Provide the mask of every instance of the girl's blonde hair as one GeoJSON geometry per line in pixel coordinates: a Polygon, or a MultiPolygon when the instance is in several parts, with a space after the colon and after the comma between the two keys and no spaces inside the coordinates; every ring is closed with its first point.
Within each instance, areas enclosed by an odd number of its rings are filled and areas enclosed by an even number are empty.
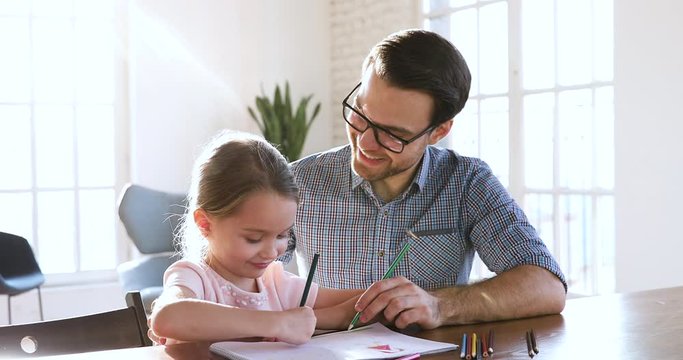
{"type": "Polygon", "coordinates": [[[180,242],[182,257],[197,260],[206,260],[208,244],[194,222],[193,214],[196,209],[202,209],[212,216],[222,218],[229,216],[235,212],[247,196],[258,191],[272,191],[282,196],[298,202],[298,189],[286,159],[276,148],[261,137],[247,133],[235,131],[223,131],[209,142],[195,162],[188,197],[188,207],[181,221],[179,236],[176,236],[176,241],[180,242]]]}

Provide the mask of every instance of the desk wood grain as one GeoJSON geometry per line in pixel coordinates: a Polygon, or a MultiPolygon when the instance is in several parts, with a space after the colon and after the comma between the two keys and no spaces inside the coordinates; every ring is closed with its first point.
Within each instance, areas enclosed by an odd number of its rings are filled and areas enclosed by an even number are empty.
{"type": "MultiPolygon", "coordinates": [[[[463,332],[487,333],[490,328],[495,330],[494,359],[529,359],[524,338],[526,330],[534,328],[540,352],[534,359],[577,359],[581,358],[604,359],[683,358],[683,286],[625,294],[617,294],[568,300],[562,315],[555,315],[507,321],[448,327],[419,332],[413,335],[423,338],[460,344],[463,332]]],[[[189,343],[176,345],[126,349],[43,358],[48,359],[123,359],[127,360],[148,359],[168,360],[201,359],[217,359],[218,357],[210,353],[206,343],[189,343]]],[[[432,360],[459,359],[459,353],[452,351],[446,353],[427,355],[420,358],[432,360]]]]}
{"type": "MultiPolygon", "coordinates": [[[[683,358],[683,287],[678,287],[625,294],[617,294],[568,300],[563,314],[509,321],[486,323],[474,325],[445,327],[416,334],[416,336],[441,341],[460,343],[463,332],[475,332],[484,333],[491,329],[495,329],[494,358],[505,359],[529,359],[525,339],[525,332],[533,327],[540,352],[534,359],[633,359],[656,358],[683,358]]],[[[449,353],[422,357],[426,359],[454,359],[455,354],[449,353]]]]}

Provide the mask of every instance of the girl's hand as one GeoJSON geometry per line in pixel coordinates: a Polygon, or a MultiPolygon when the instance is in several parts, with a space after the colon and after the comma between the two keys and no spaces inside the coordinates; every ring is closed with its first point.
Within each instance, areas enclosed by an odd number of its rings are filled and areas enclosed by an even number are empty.
{"type": "Polygon", "coordinates": [[[147,335],[150,340],[155,344],[153,345],[165,345],[166,341],[166,338],[160,337],[155,334],[151,328],[151,319],[149,318],[148,317],[147,322],[148,328],[147,335]]]}
{"type": "Polygon", "coordinates": [[[276,326],[278,327],[275,338],[280,341],[297,345],[302,344],[308,341],[314,333],[316,324],[316,318],[313,311],[310,307],[301,307],[280,312],[283,317],[276,326]]]}
{"type": "Polygon", "coordinates": [[[167,339],[166,338],[157,336],[150,328],[147,333],[147,335],[154,344],[155,345],[165,345],[167,339]]]}

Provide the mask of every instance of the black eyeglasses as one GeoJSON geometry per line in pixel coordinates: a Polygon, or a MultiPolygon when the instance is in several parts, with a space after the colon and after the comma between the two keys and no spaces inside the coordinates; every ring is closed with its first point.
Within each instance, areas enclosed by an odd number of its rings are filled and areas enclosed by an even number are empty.
{"type": "Polygon", "coordinates": [[[360,83],[342,100],[343,110],[343,117],[347,124],[357,131],[361,133],[365,132],[368,128],[372,128],[376,141],[383,147],[388,150],[395,153],[401,153],[405,146],[413,142],[425,134],[434,129],[434,126],[430,126],[423,131],[409,139],[404,139],[391,133],[388,129],[376,124],[347,102],[349,99],[358,89],[362,83],[360,83]]]}

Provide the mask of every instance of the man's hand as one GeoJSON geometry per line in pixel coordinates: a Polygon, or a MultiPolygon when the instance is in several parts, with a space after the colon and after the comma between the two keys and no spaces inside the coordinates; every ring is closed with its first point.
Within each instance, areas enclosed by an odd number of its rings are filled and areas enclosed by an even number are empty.
{"type": "Polygon", "coordinates": [[[357,302],[356,311],[362,311],[360,322],[368,322],[380,314],[399,328],[404,328],[412,324],[416,324],[426,329],[447,325],[451,325],[504,320],[560,313],[565,305],[565,287],[557,276],[543,268],[532,265],[521,265],[489,279],[469,285],[438,289],[427,292],[405,278],[399,277],[378,281],[370,286],[357,302]]]}
{"type": "Polygon", "coordinates": [[[439,314],[439,299],[424,290],[404,277],[394,277],[373,283],[361,296],[356,304],[355,309],[362,312],[360,322],[367,323],[380,314],[389,322],[393,322],[396,327],[402,329],[412,324],[417,324],[426,329],[436,328],[442,325],[439,314]]]}

